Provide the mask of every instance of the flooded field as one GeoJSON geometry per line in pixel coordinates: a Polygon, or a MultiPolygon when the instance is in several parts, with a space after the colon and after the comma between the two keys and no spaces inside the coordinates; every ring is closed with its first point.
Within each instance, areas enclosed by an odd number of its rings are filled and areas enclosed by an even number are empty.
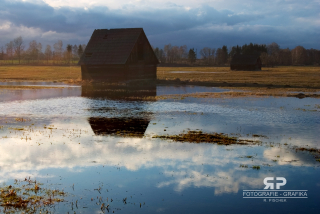
{"type": "MultiPolygon", "coordinates": [[[[315,98],[280,97],[198,98],[193,97],[165,99],[151,99],[161,95],[209,92],[217,93],[227,91],[219,88],[190,86],[181,87],[167,86],[155,86],[133,91],[118,89],[106,90],[89,86],[77,87],[56,83],[57,88],[30,90],[18,90],[0,89],[0,179],[1,185],[0,212],[11,212],[92,213],[269,213],[319,213],[320,205],[320,143],[319,139],[320,123],[320,100],[315,98]],[[263,191],[266,186],[263,181],[267,177],[281,177],[286,179],[286,184],[277,189],[282,195],[265,197],[254,195],[253,191],[263,191]],[[213,136],[237,143],[223,144],[221,140],[211,142],[203,140],[213,136]],[[16,205],[6,203],[6,198],[22,194],[16,205]],[[252,191],[251,198],[245,193],[252,191]],[[43,198],[36,201],[36,195],[43,198]]],[[[45,87],[45,83],[25,83],[30,85],[39,84],[45,87]]]]}

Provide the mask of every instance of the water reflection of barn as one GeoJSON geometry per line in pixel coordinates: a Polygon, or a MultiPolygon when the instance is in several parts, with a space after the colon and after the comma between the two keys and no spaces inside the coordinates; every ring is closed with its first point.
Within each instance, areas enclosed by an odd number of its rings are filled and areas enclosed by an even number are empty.
{"type": "Polygon", "coordinates": [[[260,57],[256,55],[237,54],[235,54],[232,58],[230,65],[230,69],[233,70],[261,70],[261,66],[262,66],[260,57]]]}
{"type": "Polygon", "coordinates": [[[143,137],[151,119],[152,113],[145,110],[146,105],[145,101],[151,102],[155,100],[156,92],[156,87],[155,83],[143,84],[145,85],[137,84],[139,85],[111,84],[110,85],[104,84],[91,84],[82,86],[82,96],[84,97],[91,98],[93,103],[103,99],[120,101],[119,106],[127,102],[134,102],[134,109],[125,109],[122,111],[113,106],[113,107],[106,106],[98,108],[96,108],[94,104],[90,109],[94,116],[87,119],[95,135],[111,135],[116,136],[139,137],[143,137]],[[113,116],[95,116],[98,115],[105,115],[103,114],[114,113],[113,116]],[[137,114],[131,112],[139,112],[137,114]]]}
{"type": "Polygon", "coordinates": [[[159,62],[142,28],[129,28],[125,29],[98,29],[94,31],[78,64],[81,65],[82,80],[95,80],[102,81],[119,79],[123,80],[140,79],[156,79],[156,67],[159,62]]]}

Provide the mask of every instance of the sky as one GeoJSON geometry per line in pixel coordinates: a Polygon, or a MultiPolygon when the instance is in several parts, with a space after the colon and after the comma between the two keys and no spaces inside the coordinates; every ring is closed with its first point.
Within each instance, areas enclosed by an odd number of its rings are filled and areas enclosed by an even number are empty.
{"type": "Polygon", "coordinates": [[[299,45],[309,48],[320,49],[320,0],[241,0],[177,0],[173,1],[159,0],[0,0],[0,47],[22,35],[26,48],[32,39],[42,43],[43,47],[47,44],[51,45],[61,39],[64,45],[69,44],[86,44],[89,40],[92,33],[95,29],[126,28],[142,27],[146,34],[152,46],[162,48],[167,44],[180,46],[185,44],[189,48],[200,49],[204,47],[217,48],[227,45],[229,47],[236,45],[242,45],[246,43],[268,44],[275,42],[279,44],[281,48],[293,48],[299,45]]]}

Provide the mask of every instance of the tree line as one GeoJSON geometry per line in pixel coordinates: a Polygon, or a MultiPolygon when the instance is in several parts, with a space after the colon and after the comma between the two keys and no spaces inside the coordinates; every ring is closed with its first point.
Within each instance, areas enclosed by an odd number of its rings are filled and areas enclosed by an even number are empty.
{"type": "Polygon", "coordinates": [[[64,65],[76,64],[80,58],[84,51],[86,46],[85,44],[74,45],[68,44],[63,48],[63,41],[59,40],[51,46],[52,45],[47,45],[44,47],[39,41],[39,43],[35,40],[33,40],[26,46],[21,35],[6,44],[5,46],[0,47],[0,60],[4,61],[5,64],[53,64],[64,65]]]}
{"type": "MultiPolygon", "coordinates": [[[[174,64],[181,65],[228,66],[230,64],[232,57],[236,54],[247,54],[260,56],[263,65],[267,66],[284,65],[320,65],[320,50],[314,49],[306,49],[302,46],[298,46],[291,50],[288,48],[282,50],[277,43],[274,42],[270,44],[253,44],[253,43],[228,47],[224,45],[220,48],[215,48],[205,47],[200,50],[198,56],[198,51],[193,48],[188,49],[186,45],[180,46],[175,46],[170,44],[164,45],[163,49],[157,47],[152,49],[162,65],[170,65],[174,64]]],[[[85,44],[74,45],[68,44],[64,47],[63,42],[59,40],[51,46],[47,44],[44,48],[41,43],[34,40],[30,42],[27,47],[21,36],[19,36],[0,48],[0,60],[7,64],[59,64],[64,65],[77,64],[77,63],[84,51],[86,46],[85,44]]]]}
{"type": "Polygon", "coordinates": [[[197,59],[197,49],[196,51],[192,48],[188,50],[186,45],[180,46],[172,46],[171,44],[165,45],[163,49],[156,47],[154,51],[159,60],[163,64],[189,64],[198,65],[221,66],[229,66],[232,58],[235,54],[246,54],[260,56],[263,65],[265,66],[286,65],[284,66],[293,65],[320,65],[320,50],[314,49],[306,49],[302,46],[298,46],[291,50],[288,48],[282,50],[277,43],[274,42],[268,45],[264,44],[254,44],[252,43],[248,44],[233,46],[229,48],[225,45],[220,48],[203,47],[199,52],[199,59],[197,59]]]}

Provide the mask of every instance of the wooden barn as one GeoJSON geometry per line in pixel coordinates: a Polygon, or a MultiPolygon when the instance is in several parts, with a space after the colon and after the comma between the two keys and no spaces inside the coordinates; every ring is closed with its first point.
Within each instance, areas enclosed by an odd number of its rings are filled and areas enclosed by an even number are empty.
{"type": "Polygon", "coordinates": [[[262,65],[260,57],[256,55],[255,55],[236,54],[232,57],[231,61],[230,66],[231,71],[232,70],[254,70],[261,70],[261,65],[262,65]]]}
{"type": "Polygon", "coordinates": [[[96,29],[93,33],[78,63],[81,67],[82,79],[84,80],[107,81],[141,79],[156,79],[156,75],[157,65],[159,62],[142,28],[128,28],[124,29],[96,29]]]}

